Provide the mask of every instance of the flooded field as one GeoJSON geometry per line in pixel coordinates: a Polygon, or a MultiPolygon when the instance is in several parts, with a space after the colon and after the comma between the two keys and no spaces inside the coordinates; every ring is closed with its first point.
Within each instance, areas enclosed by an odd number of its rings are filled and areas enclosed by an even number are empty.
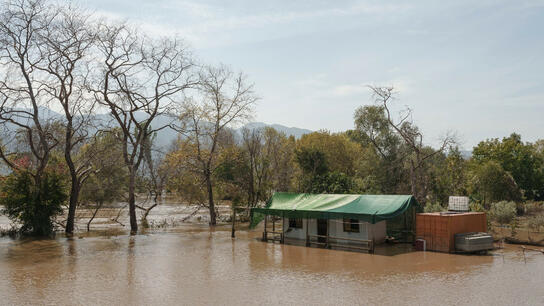
{"type": "Polygon", "coordinates": [[[22,240],[0,239],[0,290],[1,304],[15,305],[34,304],[66,305],[89,304],[93,305],[210,304],[319,304],[410,304],[431,305],[443,304],[544,305],[544,255],[537,252],[526,252],[525,258],[519,246],[507,246],[486,256],[470,256],[425,252],[412,252],[410,247],[398,246],[378,249],[375,255],[259,242],[260,231],[239,231],[235,240],[231,239],[228,227],[219,227],[212,232],[204,225],[193,225],[150,231],[131,237],[123,230],[111,230],[83,233],[73,238],[60,237],[50,240],[22,240]]]}

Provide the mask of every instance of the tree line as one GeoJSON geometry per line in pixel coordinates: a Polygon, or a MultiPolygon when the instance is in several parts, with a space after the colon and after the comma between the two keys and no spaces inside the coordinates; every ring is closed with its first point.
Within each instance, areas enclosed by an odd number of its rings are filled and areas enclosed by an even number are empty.
{"type": "Polygon", "coordinates": [[[484,207],[499,200],[541,200],[544,196],[544,141],[523,142],[520,135],[482,141],[474,149],[470,158],[463,158],[452,135],[447,134],[436,148],[425,145],[422,132],[412,120],[410,108],[397,116],[391,112],[390,105],[396,93],[392,87],[369,87],[374,100],[354,111],[354,129],[339,133],[317,131],[295,139],[271,128],[242,130],[239,136],[233,129],[250,119],[258,98],[244,74],[234,72],[226,65],[210,65],[199,63],[181,39],[174,37],[149,37],[131,25],[98,18],[76,7],[40,0],[12,0],[3,3],[0,18],[0,126],[0,158],[2,162],[0,203],[5,214],[22,225],[21,231],[37,235],[49,234],[57,222],[68,233],[74,233],[76,209],[83,203],[93,203],[93,214],[87,227],[105,203],[123,201],[128,209],[131,232],[138,232],[137,211],[141,211],[140,221],[144,222],[165,191],[173,193],[186,202],[208,211],[210,226],[217,223],[217,202],[228,201],[234,207],[249,208],[261,205],[276,191],[335,193],[412,194],[424,205],[445,205],[448,195],[467,195],[484,207]],[[156,145],[157,133],[167,129],[175,131],[178,139],[167,149],[156,145]],[[135,198],[143,193],[151,200],[143,203],[135,198]],[[50,109],[59,110],[61,116],[49,116],[50,109]],[[65,211],[66,219],[59,223],[58,217],[65,211]]]}

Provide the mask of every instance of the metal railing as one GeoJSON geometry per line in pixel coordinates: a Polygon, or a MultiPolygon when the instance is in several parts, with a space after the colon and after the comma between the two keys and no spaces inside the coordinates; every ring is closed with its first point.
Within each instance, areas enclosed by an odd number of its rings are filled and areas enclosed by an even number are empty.
{"type": "Polygon", "coordinates": [[[284,241],[284,233],[280,231],[263,231],[263,234],[262,241],[266,241],[267,242],[271,240],[275,242],[276,241],[280,241],[278,242],[283,243],[284,241]]]}
{"type": "Polygon", "coordinates": [[[366,251],[370,253],[374,253],[374,244],[373,240],[369,240],[352,238],[348,238],[332,236],[324,235],[308,235],[306,240],[307,246],[316,245],[321,245],[327,248],[335,247],[337,248],[350,249],[362,251],[366,251]],[[356,242],[359,244],[350,244],[345,242],[356,242]],[[345,241],[343,243],[340,241],[345,241]]]}

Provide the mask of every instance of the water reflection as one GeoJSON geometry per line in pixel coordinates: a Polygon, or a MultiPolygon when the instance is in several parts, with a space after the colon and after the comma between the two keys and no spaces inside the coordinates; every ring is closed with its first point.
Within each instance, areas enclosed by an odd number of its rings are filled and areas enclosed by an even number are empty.
{"type": "Polygon", "coordinates": [[[31,240],[17,241],[0,238],[0,293],[3,304],[204,304],[326,304],[365,303],[396,304],[400,301],[417,304],[436,304],[436,296],[440,296],[440,304],[472,303],[525,304],[538,304],[544,301],[541,285],[544,280],[544,256],[537,253],[527,253],[527,265],[517,247],[497,252],[495,256],[469,256],[424,252],[411,252],[411,248],[400,245],[369,254],[258,242],[259,232],[238,231],[236,240],[231,239],[228,227],[219,227],[212,231],[200,226],[186,226],[162,232],[149,231],[143,235],[130,236],[127,232],[109,236],[85,235],[80,238],[59,238],[52,240],[31,240]]]}

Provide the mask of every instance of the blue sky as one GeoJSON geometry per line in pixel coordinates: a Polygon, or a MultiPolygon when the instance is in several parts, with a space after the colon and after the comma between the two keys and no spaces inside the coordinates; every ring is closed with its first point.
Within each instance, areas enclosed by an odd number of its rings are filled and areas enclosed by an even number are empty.
{"type": "Polygon", "coordinates": [[[83,5],[101,15],[128,20],[153,35],[178,35],[184,38],[201,62],[224,63],[247,74],[261,97],[253,120],[319,130],[342,131],[353,127],[353,113],[357,106],[373,103],[367,85],[393,85],[399,92],[393,108],[398,111],[407,105],[413,109],[415,122],[423,130],[427,144],[436,144],[439,137],[449,131],[456,132],[463,148],[469,149],[481,139],[506,136],[513,132],[520,133],[526,142],[544,138],[544,1],[395,1],[227,1],[124,0],[82,0],[83,5]]]}

